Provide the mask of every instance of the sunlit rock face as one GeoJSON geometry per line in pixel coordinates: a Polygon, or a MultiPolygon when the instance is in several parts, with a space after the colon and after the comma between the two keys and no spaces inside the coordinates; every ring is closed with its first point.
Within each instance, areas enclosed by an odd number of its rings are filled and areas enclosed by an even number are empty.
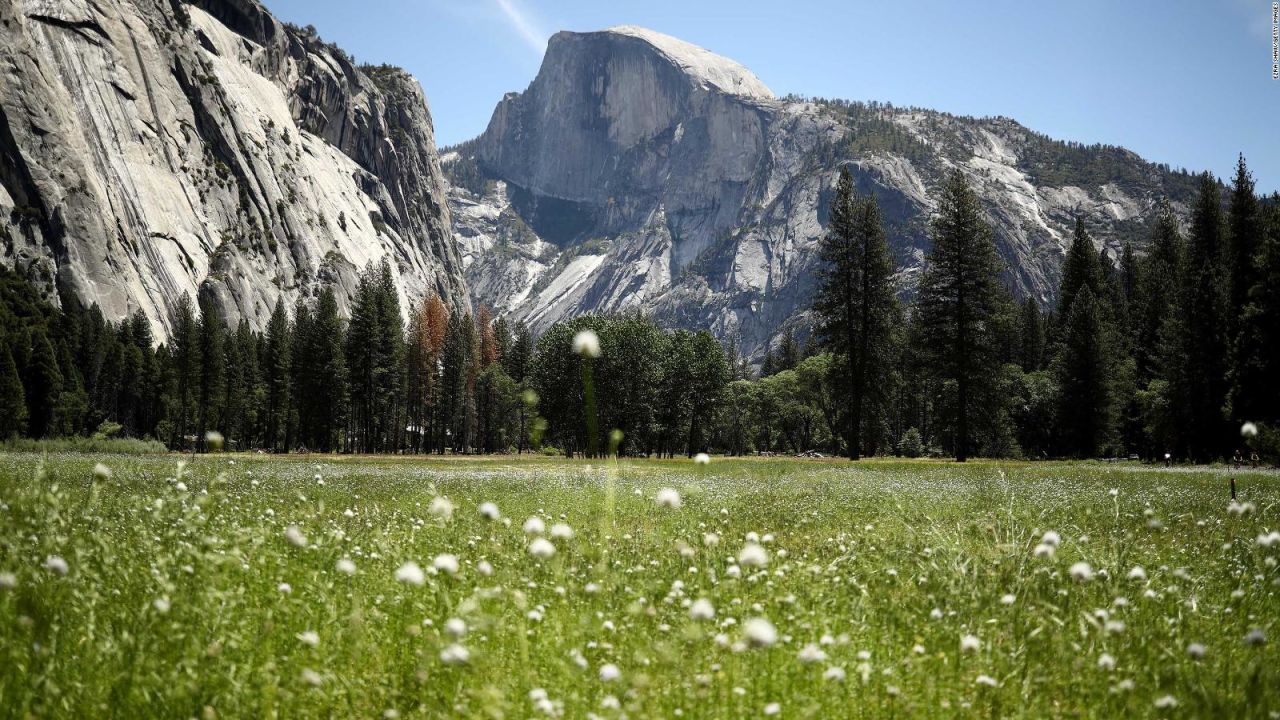
{"type": "Polygon", "coordinates": [[[101,308],[111,320],[142,309],[163,338],[170,312],[183,293],[216,303],[233,324],[243,317],[261,329],[278,297],[291,304],[333,282],[344,311],[363,267],[386,258],[391,262],[404,305],[434,291],[460,305],[469,302],[425,98],[416,80],[395,68],[357,66],[346,54],[305,31],[285,26],[252,0],[0,0],[0,261],[37,280],[55,297],[55,286],[101,308]]]}
{"type": "Polygon", "coordinates": [[[482,193],[454,187],[449,200],[474,299],[542,330],[557,320],[592,311],[643,310],[663,324],[711,330],[756,358],[789,327],[804,335],[811,324],[808,309],[816,283],[817,248],[840,167],[850,168],[860,192],[878,196],[897,261],[902,294],[911,295],[929,242],[928,225],[939,186],[953,169],[965,173],[983,201],[1001,253],[1009,265],[1008,282],[1018,295],[1051,304],[1075,215],[1082,216],[1098,243],[1116,257],[1127,239],[1141,249],[1157,198],[1167,194],[1182,211],[1193,189],[1192,179],[1115,148],[1067,146],[1038,135],[1010,120],[962,118],[928,110],[779,98],[743,66],[668,36],[631,26],[590,33],[560,32],[551,39],[539,74],[524,92],[504,96],[484,133],[444,162],[474,161],[491,181],[482,193]]]}

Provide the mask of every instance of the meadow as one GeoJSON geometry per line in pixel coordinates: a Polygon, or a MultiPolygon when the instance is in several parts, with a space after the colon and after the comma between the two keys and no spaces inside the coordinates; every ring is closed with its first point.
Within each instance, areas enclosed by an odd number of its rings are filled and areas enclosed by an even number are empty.
{"type": "Polygon", "coordinates": [[[543,458],[439,459],[233,456],[136,456],[0,453],[0,717],[369,717],[594,718],[1165,717],[1280,718],[1280,477],[1274,473],[1116,464],[758,460],[575,462],[543,458]],[[1238,478],[1239,502],[1229,501],[1230,476],[1238,478]]]}

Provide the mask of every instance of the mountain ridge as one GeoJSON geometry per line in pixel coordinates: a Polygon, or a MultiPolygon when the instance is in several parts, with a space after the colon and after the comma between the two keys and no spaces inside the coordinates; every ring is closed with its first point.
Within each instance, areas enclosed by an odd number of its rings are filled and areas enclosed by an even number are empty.
{"type": "Polygon", "coordinates": [[[537,75],[525,91],[504,96],[484,133],[446,156],[445,173],[458,179],[450,193],[455,229],[475,302],[490,305],[541,330],[552,322],[586,312],[642,309],[668,325],[711,329],[722,339],[736,338],[744,355],[758,358],[788,327],[804,331],[827,204],[838,169],[849,166],[861,192],[874,193],[883,207],[904,293],[909,294],[926,252],[934,190],[951,170],[963,172],[981,196],[1016,293],[1052,306],[1062,259],[1076,214],[1085,220],[1102,250],[1117,258],[1126,240],[1141,248],[1158,197],[1168,197],[1183,216],[1194,188],[1193,177],[1146,161],[1124,148],[1058,143],[1007,118],[966,118],[936,111],[883,104],[736,95],[689,73],[657,46],[607,31],[555,34],[537,75]]]}

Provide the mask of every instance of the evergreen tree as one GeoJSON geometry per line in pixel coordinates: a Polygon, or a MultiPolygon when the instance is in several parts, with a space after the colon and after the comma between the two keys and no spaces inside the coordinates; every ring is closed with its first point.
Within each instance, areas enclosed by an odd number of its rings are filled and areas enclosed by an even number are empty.
{"type": "Polygon", "coordinates": [[[1034,298],[1027,298],[1023,303],[1019,319],[1020,350],[1017,361],[1025,372],[1034,372],[1042,367],[1044,360],[1046,337],[1044,318],[1034,298]]]}
{"type": "Polygon", "coordinates": [[[1261,239],[1256,258],[1257,266],[1256,277],[1241,315],[1234,356],[1229,403],[1230,416],[1239,421],[1265,422],[1273,425],[1280,422],[1280,196],[1272,195],[1260,223],[1261,239]]]}
{"type": "Polygon", "coordinates": [[[184,293],[175,307],[170,318],[169,364],[173,388],[170,405],[170,414],[173,421],[170,448],[186,448],[197,427],[195,415],[200,387],[201,365],[200,330],[190,297],[184,293]]]}
{"type": "Polygon", "coordinates": [[[1248,301],[1250,291],[1257,281],[1257,256],[1261,238],[1261,215],[1253,178],[1242,154],[1238,158],[1237,169],[1230,195],[1228,211],[1228,233],[1226,239],[1225,272],[1229,290],[1226,319],[1230,325],[1227,329],[1230,337],[1234,341],[1238,316],[1248,301]]]}
{"type": "Polygon", "coordinates": [[[1221,268],[1223,245],[1219,185],[1207,172],[1202,178],[1199,197],[1193,215],[1190,242],[1179,276],[1180,284],[1177,297],[1176,318],[1165,352],[1165,365],[1173,406],[1180,417],[1178,424],[1181,450],[1197,462],[1206,462],[1220,456],[1225,449],[1229,436],[1221,413],[1226,399],[1227,346],[1223,313],[1225,297],[1221,268]]]}
{"type": "Polygon", "coordinates": [[[1064,452],[1075,457],[1097,457],[1109,441],[1112,433],[1111,397],[1104,325],[1097,301],[1092,291],[1085,285],[1075,294],[1063,329],[1062,350],[1056,368],[1061,395],[1058,418],[1062,431],[1064,452]]]}
{"type": "Polygon", "coordinates": [[[23,386],[9,346],[9,338],[0,338],[0,376],[0,441],[8,439],[27,430],[28,418],[23,386]]]}
{"type": "Polygon", "coordinates": [[[1058,322],[1065,323],[1068,319],[1071,305],[1076,294],[1087,287],[1096,298],[1102,294],[1102,269],[1097,250],[1086,230],[1081,217],[1076,217],[1072,242],[1064,262],[1058,297],[1059,302],[1057,316],[1058,322]]]}
{"type": "Polygon", "coordinates": [[[38,325],[32,328],[30,335],[30,350],[24,382],[25,392],[25,403],[28,410],[28,437],[41,438],[51,435],[55,429],[56,404],[62,391],[63,379],[53,346],[43,326],[38,325]]]}
{"type": "Polygon", "coordinates": [[[1253,338],[1246,335],[1258,333],[1255,319],[1247,323],[1244,318],[1251,308],[1251,292],[1257,288],[1264,259],[1260,252],[1263,245],[1263,215],[1254,190],[1254,182],[1242,155],[1238,159],[1237,171],[1230,198],[1228,213],[1228,251],[1226,259],[1229,293],[1226,315],[1228,338],[1230,346],[1228,415],[1235,423],[1255,419],[1260,408],[1248,398],[1257,377],[1246,366],[1257,358],[1253,338]]]}
{"type": "Polygon", "coordinates": [[[801,349],[796,340],[795,335],[794,328],[788,328],[784,333],[779,346],[779,351],[776,359],[775,372],[786,370],[794,369],[800,360],[801,349]]]}
{"type": "Polygon", "coordinates": [[[208,431],[221,427],[224,395],[223,387],[226,357],[224,343],[225,325],[221,316],[211,303],[202,302],[199,326],[199,347],[201,362],[201,370],[198,386],[196,435],[199,447],[206,449],[205,438],[208,431]]]}
{"type": "Polygon", "coordinates": [[[953,447],[957,461],[963,462],[969,457],[974,429],[971,425],[996,361],[993,354],[992,322],[1001,310],[1003,290],[998,281],[1000,266],[989,226],[984,219],[977,198],[962,175],[957,171],[948,179],[939,202],[939,212],[932,225],[933,246],[927,258],[919,289],[916,309],[921,327],[922,350],[930,356],[941,379],[955,385],[953,447]]]}
{"type": "Polygon", "coordinates": [[[316,373],[313,361],[312,346],[314,339],[314,331],[311,310],[304,297],[300,296],[295,307],[292,329],[292,342],[289,373],[289,398],[287,418],[285,425],[285,444],[287,448],[300,447],[305,450],[312,447],[309,443],[311,426],[316,414],[311,393],[316,373]]]}
{"type": "Polygon", "coordinates": [[[830,228],[818,251],[825,262],[814,307],[819,319],[819,332],[827,348],[842,357],[846,367],[843,387],[848,388],[845,406],[846,447],[850,459],[858,460],[867,445],[869,427],[886,397],[883,391],[889,372],[892,332],[899,312],[892,282],[893,266],[878,205],[874,196],[863,199],[855,198],[848,169],[841,172],[831,213],[830,228]]]}
{"type": "MultiPolygon", "coordinates": [[[[522,320],[516,324],[508,352],[503,355],[501,361],[508,375],[516,385],[516,390],[522,394],[530,387],[529,379],[533,358],[533,341],[527,326],[522,320]]],[[[517,407],[517,431],[516,445],[518,454],[528,448],[528,403],[522,398],[517,407]]]]}
{"type": "Polygon", "coordinates": [[[264,444],[273,451],[288,450],[285,435],[290,405],[290,374],[292,367],[292,332],[282,296],[277,302],[269,319],[263,344],[261,367],[265,386],[263,414],[264,429],[263,436],[264,444]]]}
{"type": "Polygon", "coordinates": [[[308,435],[306,440],[309,446],[326,453],[339,447],[339,435],[343,425],[346,403],[345,393],[347,385],[344,346],[344,329],[333,288],[325,288],[317,299],[310,326],[311,330],[306,349],[310,357],[310,373],[306,387],[308,395],[308,435]]]}
{"type": "Polygon", "coordinates": [[[763,378],[768,377],[778,372],[777,363],[771,344],[766,341],[765,353],[758,378],[763,378]]]}
{"type": "Polygon", "coordinates": [[[1168,201],[1162,199],[1158,204],[1149,252],[1141,263],[1136,294],[1138,299],[1133,310],[1135,360],[1138,385],[1143,386],[1162,374],[1161,349],[1164,339],[1170,332],[1165,328],[1173,319],[1185,246],[1176,217],[1168,201]]]}
{"type": "Polygon", "coordinates": [[[223,347],[224,355],[222,384],[222,412],[218,429],[224,438],[228,449],[244,449],[248,447],[247,440],[244,433],[246,409],[252,397],[252,392],[247,374],[248,363],[245,346],[241,339],[241,333],[248,332],[249,328],[246,320],[242,319],[234,332],[228,332],[224,338],[223,347]]]}

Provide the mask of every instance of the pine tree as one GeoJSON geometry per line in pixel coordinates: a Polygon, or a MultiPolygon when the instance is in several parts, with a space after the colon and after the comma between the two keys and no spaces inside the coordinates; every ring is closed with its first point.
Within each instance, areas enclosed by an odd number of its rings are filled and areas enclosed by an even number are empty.
{"type": "Polygon", "coordinates": [[[0,338],[0,441],[6,440],[27,430],[28,415],[24,389],[9,346],[9,338],[0,338]]]}
{"type": "Polygon", "coordinates": [[[212,303],[201,302],[201,315],[199,323],[199,349],[201,361],[201,369],[198,386],[196,430],[198,446],[204,449],[207,432],[221,426],[224,375],[226,358],[224,345],[225,327],[224,321],[212,303]]]}
{"type": "MultiPolygon", "coordinates": [[[[517,391],[522,393],[528,388],[533,357],[533,341],[527,326],[522,320],[516,324],[509,351],[503,356],[502,361],[508,375],[515,383],[517,391]]],[[[517,452],[522,452],[528,448],[528,404],[523,397],[517,407],[518,421],[517,452]]]]}
{"type": "Polygon", "coordinates": [[[776,359],[775,372],[780,372],[786,370],[794,369],[798,363],[800,358],[800,347],[796,341],[794,328],[788,328],[784,333],[781,341],[779,345],[779,351],[776,359]]]}
{"type": "Polygon", "coordinates": [[[285,434],[290,404],[290,373],[292,365],[292,334],[284,300],[280,296],[269,319],[263,344],[261,367],[265,388],[264,409],[264,444],[273,451],[287,450],[285,434]]]}
{"type": "Polygon", "coordinates": [[[955,389],[953,446],[957,462],[964,462],[970,454],[978,402],[985,396],[995,362],[991,323],[1002,310],[1003,290],[999,284],[1000,262],[996,253],[991,229],[983,217],[977,197],[957,170],[948,180],[939,199],[939,212],[932,225],[933,246],[927,258],[919,289],[916,309],[921,327],[922,350],[930,356],[941,379],[953,383],[955,389]]]}
{"type": "Polygon", "coordinates": [[[251,396],[251,391],[246,373],[248,363],[245,354],[245,348],[240,339],[240,333],[248,330],[247,320],[242,319],[235,332],[227,332],[223,342],[224,357],[222,383],[222,412],[218,429],[225,439],[227,449],[243,449],[248,447],[244,434],[245,422],[245,410],[251,396]]]}
{"type": "Polygon", "coordinates": [[[1062,431],[1064,449],[1067,454],[1077,457],[1097,457],[1110,439],[1113,430],[1112,405],[1104,323],[1096,298],[1088,286],[1082,286],[1075,295],[1063,328],[1062,349],[1056,368],[1061,394],[1058,418],[1062,431]]]}
{"type": "Polygon", "coordinates": [[[292,328],[292,344],[289,371],[289,399],[287,418],[285,425],[285,444],[287,448],[300,447],[305,450],[310,449],[311,429],[316,418],[316,411],[313,405],[314,399],[311,392],[316,372],[314,366],[312,348],[314,337],[311,309],[304,297],[300,296],[295,307],[292,328]]]}
{"type": "Polygon", "coordinates": [[[1263,243],[1263,217],[1254,189],[1254,182],[1242,155],[1238,159],[1237,171],[1230,198],[1228,213],[1228,251],[1226,260],[1229,289],[1226,317],[1230,357],[1227,412],[1235,423],[1254,419],[1260,408],[1249,399],[1256,377],[1247,367],[1257,352],[1251,347],[1255,341],[1246,334],[1257,334],[1256,321],[1246,322],[1244,318],[1251,304],[1251,291],[1256,290],[1264,258],[1260,257],[1260,248],[1263,243]]]}
{"type": "Polygon", "coordinates": [[[170,318],[169,364],[173,384],[172,409],[171,413],[174,419],[170,448],[187,448],[189,439],[196,429],[195,413],[199,395],[201,368],[200,331],[190,297],[184,293],[175,307],[170,318]]]}
{"type": "Polygon", "coordinates": [[[1069,316],[1070,308],[1076,294],[1084,288],[1088,288],[1096,299],[1102,293],[1102,270],[1097,250],[1085,228],[1082,219],[1077,216],[1072,242],[1064,262],[1061,282],[1058,295],[1058,307],[1057,318],[1060,323],[1065,323],[1069,316]]]}
{"type": "Polygon", "coordinates": [[[1223,227],[1218,183],[1207,173],[1202,177],[1199,197],[1193,215],[1190,242],[1179,276],[1180,280],[1176,308],[1176,321],[1165,355],[1166,371],[1175,410],[1181,417],[1178,427],[1182,449],[1195,461],[1205,462],[1221,456],[1229,437],[1222,413],[1226,398],[1227,346],[1223,313],[1226,296],[1221,263],[1224,248],[1222,234],[1223,227]]]}
{"type": "Polygon", "coordinates": [[[1022,305],[1019,321],[1020,350],[1018,360],[1019,364],[1025,372],[1034,372],[1042,367],[1044,360],[1046,337],[1044,318],[1034,298],[1027,298],[1022,305]]]}
{"type": "Polygon", "coordinates": [[[766,341],[765,355],[763,359],[759,375],[761,379],[768,377],[774,374],[778,371],[776,359],[771,345],[766,341]]]}
{"type": "Polygon", "coordinates": [[[1256,277],[1241,315],[1234,356],[1229,403],[1230,416],[1237,420],[1280,424],[1280,196],[1272,195],[1260,223],[1261,240],[1256,257],[1256,277]]]}
{"type": "Polygon", "coordinates": [[[31,329],[29,359],[23,384],[25,389],[25,402],[28,412],[28,436],[41,439],[51,434],[55,429],[56,404],[63,388],[63,377],[58,364],[53,346],[43,326],[37,325],[31,329]]]}
{"type": "Polygon", "coordinates": [[[306,386],[310,401],[308,407],[313,416],[309,422],[309,445],[324,453],[336,449],[345,414],[345,392],[347,385],[344,348],[344,330],[333,288],[325,288],[317,299],[311,322],[311,332],[307,346],[310,357],[310,374],[306,386]]]}
{"type": "Polygon", "coordinates": [[[1261,239],[1261,216],[1253,178],[1242,154],[1238,158],[1237,170],[1230,196],[1228,212],[1228,230],[1225,261],[1229,292],[1226,317],[1230,325],[1228,329],[1231,339],[1235,338],[1236,319],[1248,300],[1250,290],[1256,284],[1257,278],[1256,260],[1261,239]]]}
{"type": "Polygon", "coordinates": [[[1161,199],[1158,204],[1149,252],[1141,263],[1136,294],[1138,299],[1133,310],[1135,361],[1138,386],[1144,387],[1161,373],[1161,350],[1163,339],[1168,333],[1166,327],[1173,319],[1185,246],[1176,217],[1167,200],[1161,199]]]}
{"type": "Polygon", "coordinates": [[[886,397],[884,390],[892,351],[892,331],[899,314],[892,278],[893,266],[878,205],[874,196],[863,199],[855,198],[848,169],[841,171],[831,215],[830,228],[818,251],[826,264],[820,276],[820,285],[814,304],[819,320],[819,333],[828,349],[843,358],[845,369],[844,385],[848,393],[845,410],[846,446],[850,459],[858,459],[868,444],[872,422],[886,397]]]}

